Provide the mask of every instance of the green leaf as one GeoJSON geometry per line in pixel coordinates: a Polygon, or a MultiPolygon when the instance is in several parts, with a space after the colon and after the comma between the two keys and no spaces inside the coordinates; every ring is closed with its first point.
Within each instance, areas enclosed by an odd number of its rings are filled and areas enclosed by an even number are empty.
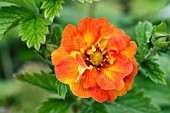
{"type": "Polygon", "coordinates": [[[143,22],[139,22],[135,29],[135,36],[137,41],[138,47],[138,52],[141,56],[141,58],[145,58],[143,57],[148,53],[149,49],[149,41],[152,35],[153,28],[152,23],[151,23],[147,21],[143,22]]]}
{"type": "Polygon", "coordinates": [[[53,20],[55,16],[59,16],[59,11],[62,7],[62,5],[64,1],[65,0],[44,0],[43,5],[40,7],[43,9],[45,9],[45,17],[50,19],[52,21],[53,20]]]}
{"type": "Polygon", "coordinates": [[[39,8],[41,0],[0,0],[0,2],[6,2],[18,5],[32,11],[36,14],[40,13],[39,12],[39,8]]]}
{"type": "Polygon", "coordinates": [[[109,112],[110,113],[159,113],[159,108],[151,103],[151,102],[150,98],[144,97],[144,93],[143,92],[138,90],[134,88],[130,91],[124,96],[120,97],[117,98],[116,101],[110,104],[106,105],[107,109],[109,112]]]}
{"type": "Polygon", "coordinates": [[[24,18],[20,21],[19,29],[20,28],[19,34],[20,34],[21,37],[22,35],[22,41],[26,41],[28,48],[32,47],[33,45],[35,49],[38,50],[39,50],[39,49],[42,43],[43,44],[44,44],[46,40],[46,35],[48,32],[48,26],[49,22],[46,22],[48,21],[44,18],[39,16],[39,17],[32,16],[28,16],[24,18]]]}
{"type": "Polygon", "coordinates": [[[98,1],[100,0],[77,0],[80,1],[82,3],[86,2],[91,3],[98,1]]]}
{"type": "Polygon", "coordinates": [[[83,100],[86,102],[83,104],[82,105],[78,110],[78,113],[108,113],[105,106],[104,105],[104,104],[99,103],[95,101],[91,102],[88,102],[88,100],[83,100]]]}
{"type": "Polygon", "coordinates": [[[24,81],[37,86],[47,90],[48,91],[52,92],[53,93],[57,93],[58,95],[59,96],[64,99],[66,95],[67,91],[67,86],[64,84],[63,84],[57,80],[54,74],[43,73],[39,74],[37,73],[33,73],[35,74],[30,75],[32,74],[17,74],[16,77],[17,78],[20,80],[24,81]]]}
{"type": "Polygon", "coordinates": [[[69,108],[71,104],[71,103],[67,101],[67,102],[62,100],[54,99],[49,99],[49,100],[45,102],[37,108],[37,113],[71,113],[70,109],[69,108]]]}
{"type": "Polygon", "coordinates": [[[141,70],[142,72],[145,76],[150,78],[153,82],[162,84],[166,85],[166,81],[164,79],[166,76],[166,74],[160,69],[159,64],[158,64],[153,61],[149,60],[145,60],[145,62],[144,62],[139,66],[141,66],[141,70]]]}
{"type": "Polygon", "coordinates": [[[9,27],[14,27],[15,25],[14,26],[15,22],[17,25],[17,23],[25,13],[25,10],[21,8],[14,6],[10,6],[12,7],[1,7],[0,10],[0,39],[2,38],[5,32],[6,32],[9,27]]]}

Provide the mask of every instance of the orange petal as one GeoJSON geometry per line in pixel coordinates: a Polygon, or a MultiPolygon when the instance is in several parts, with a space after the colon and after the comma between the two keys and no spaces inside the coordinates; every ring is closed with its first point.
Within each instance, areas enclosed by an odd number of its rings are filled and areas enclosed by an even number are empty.
{"type": "Polygon", "coordinates": [[[52,52],[51,56],[52,64],[55,65],[61,60],[67,57],[68,55],[67,51],[66,53],[62,46],[59,47],[59,48],[52,52]]]}
{"type": "Polygon", "coordinates": [[[131,59],[130,59],[125,56],[123,58],[123,55],[119,54],[121,57],[122,58],[118,59],[116,58],[115,62],[111,65],[108,66],[107,69],[113,71],[117,74],[120,74],[125,77],[126,76],[131,73],[133,69],[133,65],[131,59]],[[124,64],[123,62],[124,60],[124,64]]]}
{"type": "Polygon", "coordinates": [[[118,52],[120,52],[124,50],[126,46],[126,42],[124,41],[122,37],[116,36],[118,37],[113,37],[109,39],[107,43],[109,43],[107,45],[107,49],[110,50],[114,50],[118,52]]]}
{"type": "Polygon", "coordinates": [[[125,50],[120,53],[124,54],[130,58],[134,57],[135,54],[137,50],[137,46],[135,42],[131,41],[130,42],[128,46],[127,46],[125,50]]]}
{"type": "Polygon", "coordinates": [[[94,87],[96,84],[97,71],[96,68],[93,68],[91,72],[91,70],[87,70],[83,73],[82,77],[83,75],[83,87],[85,88],[94,87]]]}
{"type": "Polygon", "coordinates": [[[133,60],[133,70],[129,75],[124,78],[124,79],[126,90],[130,90],[134,81],[134,77],[136,76],[138,69],[137,63],[135,58],[133,58],[132,62],[133,60]]]}
{"type": "Polygon", "coordinates": [[[100,21],[100,22],[102,25],[102,27],[100,31],[101,35],[102,35],[109,31],[110,29],[111,31],[110,27],[111,29],[111,26],[107,18],[99,18],[96,20],[100,21]]]}
{"type": "Polygon", "coordinates": [[[92,88],[89,88],[90,94],[94,100],[95,100],[101,103],[105,101],[109,96],[108,91],[102,89],[98,86],[96,86],[92,88]]]}
{"type": "Polygon", "coordinates": [[[90,97],[90,93],[89,90],[83,87],[83,81],[81,77],[78,81],[79,82],[75,82],[69,85],[71,90],[73,94],[82,98],[89,98],[90,97]]]}
{"type": "Polygon", "coordinates": [[[97,83],[101,89],[107,90],[111,90],[115,89],[120,90],[124,87],[124,84],[123,79],[124,75],[120,75],[115,73],[112,71],[104,69],[102,69],[100,74],[99,75],[97,79],[97,83]]]}
{"type": "Polygon", "coordinates": [[[58,62],[56,66],[55,65],[55,70],[56,76],[58,79],[60,81],[67,84],[73,83],[78,77],[79,73],[78,70],[78,66],[74,58],[70,56],[69,56],[64,59],[58,62]]]}
{"type": "Polygon", "coordinates": [[[102,27],[100,22],[92,18],[88,17],[83,19],[79,22],[79,28],[82,33],[83,37],[85,42],[87,42],[87,45],[88,47],[97,41],[100,36],[100,31],[101,27],[102,27]]]}
{"type": "Polygon", "coordinates": [[[61,42],[61,46],[63,46],[66,52],[71,53],[73,51],[79,51],[79,46],[77,44],[76,39],[78,38],[82,38],[80,31],[73,25],[70,24],[66,26],[63,33],[61,42]]]}

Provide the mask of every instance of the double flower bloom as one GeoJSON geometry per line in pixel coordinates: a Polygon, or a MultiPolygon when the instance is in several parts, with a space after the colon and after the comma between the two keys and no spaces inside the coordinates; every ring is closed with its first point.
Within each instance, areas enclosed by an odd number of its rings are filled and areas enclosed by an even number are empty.
{"type": "Polygon", "coordinates": [[[106,99],[110,102],[115,100],[119,96],[125,95],[127,91],[131,89],[134,79],[138,69],[136,61],[134,55],[137,50],[136,42],[130,41],[130,37],[125,35],[124,31],[119,29],[114,26],[110,24],[106,18],[101,18],[95,19],[88,17],[83,19],[79,23],[78,28],[70,24],[66,26],[63,33],[60,47],[54,51],[53,50],[52,57],[52,62],[55,67],[55,71],[57,79],[63,83],[68,84],[73,94],[82,98],[87,98],[91,97],[97,101],[102,102],[106,100],[106,99]]]}

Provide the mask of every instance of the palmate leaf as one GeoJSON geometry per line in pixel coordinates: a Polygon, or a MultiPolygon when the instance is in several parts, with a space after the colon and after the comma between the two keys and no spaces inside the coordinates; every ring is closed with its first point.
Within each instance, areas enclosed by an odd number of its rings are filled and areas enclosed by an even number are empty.
{"type": "Polygon", "coordinates": [[[116,101],[110,104],[106,105],[107,109],[109,112],[110,113],[159,113],[160,111],[159,112],[159,107],[156,106],[152,104],[150,98],[149,98],[144,97],[144,95],[142,91],[139,91],[135,88],[130,91],[124,96],[120,97],[117,98],[116,101]]]}
{"type": "Polygon", "coordinates": [[[92,3],[96,1],[100,1],[98,0],[77,0],[83,3],[85,2],[92,3]]]}
{"type": "Polygon", "coordinates": [[[37,73],[33,73],[35,74],[17,74],[16,77],[18,79],[26,82],[37,86],[47,90],[48,91],[53,93],[57,93],[59,97],[64,99],[66,95],[67,91],[67,86],[64,84],[63,84],[57,80],[54,74],[43,73],[39,74],[37,73]]]}
{"type": "Polygon", "coordinates": [[[69,107],[71,104],[71,102],[61,100],[55,99],[49,99],[49,100],[45,102],[37,108],[37,113],[72,113],[72,112],[69,108],[69,107]]]}
{"type": "Polygon", "coordinates": [[[14,24],[17,24],[18,20],[20,20],[25,13],[27,11],[22,8],[14,6],[10,6],[12,7],[1,7],[0,10],[0,39],[2,38],[4,34],[7,30],[8,28],[14,24]]]}
{"type": "Polygon", "coordinates": [[[147,21],[143,22],[139,22],[135,29],[135,36],[137,41],[138,47],[138,53],[140,54],[141,58],[145,58],[143,57],[148,53],[149,49],[149,42],[152,35],[153,27],[152,23],[151,23],[147,21]]]}
{"type": "Polygon", "coordinates": [[[160,69],[159,64],[158,64],[153,61],[149,60],[145,60],[145,62],[143,62],[141,66],[142,70],[141,70],[143,74],[147,77],[149,77],[152,81],[156,83],[160,83],[166,85],[166,81],[164,79],[166,76],[166,74],[160,69]]]}
{"type": "Polygon", "coordinates": [[[45,9],[45,17],[50,19],[52,21],[53,20],[55,16],[59,16],[59,11],[62,7],[62,5],[64,1],[65,0],[44,0],[43,5],[40,7],[43,9],[45,9]]]}
{"type": "Polygon", "coordinates": [[[40,17],[37,17],[33,15],[31,16],[32,15],[28,15],[28,16],[24,18],[20,21],[20,25],[19,26],[20,30],[19,33],[21,37],[22,35],[22,41],[26,41],[28,48],[32,47],[33,45],[35,49],[38,50],[39,50],[41,44],[45,43],[46,39],[46,36],[45,36],[48,32],[48,26],[49,22],[43,17],[39,16],[40,17]]]}

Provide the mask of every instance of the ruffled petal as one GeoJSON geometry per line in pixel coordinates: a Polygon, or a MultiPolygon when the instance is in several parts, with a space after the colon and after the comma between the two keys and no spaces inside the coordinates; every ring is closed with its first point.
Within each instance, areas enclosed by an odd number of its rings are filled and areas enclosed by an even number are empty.
{"type": "Polygon", "coordinates": [[[90,97],[90,93],[89,90],[83,87],[83,81],[81,77],[78,81],[73,83],[69,85],[71,90],[73,94],[82,98],[89,98],[90,97]]]}
{"type": "Polygon", "coordinates": [[[105,101],[109,96],[108,91],[101,89],[99,86],[95,86],[97,87],[89,88],[89,89],[91,97],[95,100],[101,103],[105,101]]]}
{"type": "Polygon", "coordinates": [[[100,30],[102,26],[100,22],[92,18],[88,17],[86,18],[85,18],[80,21],[78,26],[79,26],[80,31],[81,31],[85,42],[87,42],[87,45],[88,47],[97,41],[100,36],[100,30]]]}
{"type": "Polygon", "coordinates": [[[107,32],[111,30],[111,26],[107,18],[99,18],[95,20],[101,21],[100,22],[102,26],[101,31],[100,29],[100,34],[103,35],[107,32]]]}
{"type": "Polygon", "coordinates": [[[128,46],[127,46],[125,50],[120,53],[124,54],[130,58],[134,57],[135,54],[137,50],[137,46],[135,42],[131,41],[130,42],[128,46]]]}
{"type": "Polygon", "coordinates": [[[61,42],[61,46],[63,46],[65,51],[69,53],[71,53],[73,51],[79,51],[79,47],[76,40],[78,39],[76,38],[82,38],[80,31],[73,25],[70,24],[66,26],[63,33],[61,42]]]}
{"type": "Polygon", "coordinates": [[[96,79],[97,75],[97,71],[96,68],[91,69],[93,70],[87,70],[83,73],[82,78],[83,76],[83,87],[86,88],[93,87],[97,84],[96,79]]]}
{"type": "Polygon", "coordinates": [[[67,57],[68,55],[67,51],[66,53],[62,46],[59,47],[59,48],[52,52],[51,56],[52,64],[55,65],[61,60],[67,57]]]}
{"type": "Polygon", "coordinates": [[[109,70],[103,69],[102,69],[100,74],[99,75],[97,79],[97,83],[101,89],[107,90],[111,90],[115,89],[120,90],[123,88],[124,84],[123,79],[124,75],[114,73],[114,72],[109,70]]]}
{"type": "Polygon", "coordinates": [[[72,83],[77,79],[79,74],[78,70],[78,66],[74,58],[70,56],[69,56],[64,59],[58,62],[56,66],[55,67],[55,71],[57,79],[62,82],[68,84],[72,83]]]}

